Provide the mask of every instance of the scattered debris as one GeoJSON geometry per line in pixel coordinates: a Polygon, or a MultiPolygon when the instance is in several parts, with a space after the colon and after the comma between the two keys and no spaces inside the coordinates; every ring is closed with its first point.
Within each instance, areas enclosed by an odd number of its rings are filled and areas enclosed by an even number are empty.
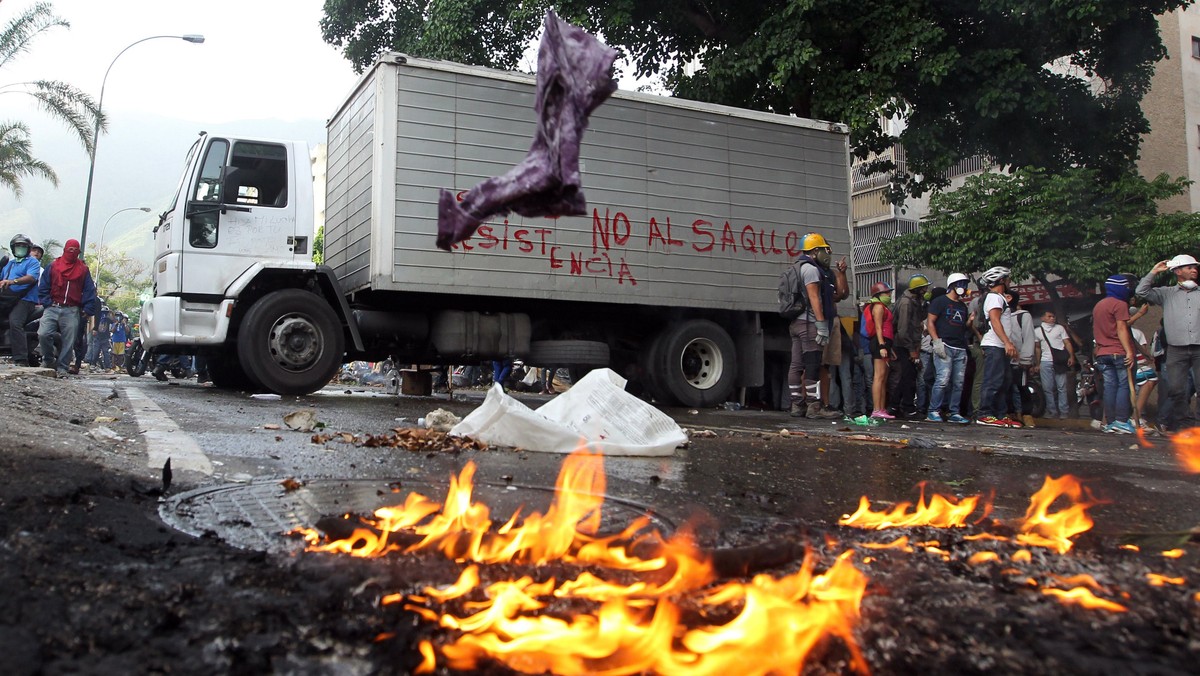
{"type": "Polygon", "coordinates": [[[284,489],[285,492],[293,492],[302,488],[306,485],[305,481],[295,479],[295,478],[290,477],[280,482],[280,486],[284,489]]]}
{"type": "Polygon", "coordinates": [[[282,429],[281,425],[274,423],[263,424],[262,429],[267,430],[278,430],[282,429]]]}
{"type": "Polygon", "coordinates": [[[395,428],[390,432],[378,435],[369,434],[357,435],[345,432],[314,434],[310,440],[316,444],[324,444],[331,441],[356,444],[364,447],[381,448],[399,448],[415,452],[456,452],[466,450],[486,450],[490,447],[485,443],[468,437],[450,436],[445,432],[431,429],[411,428],[395,428]]]}
{"type": "Polygon", "coordinates": [[[291,429],[302,432],[310,432],[319,425],[316,418],[317,412],[315,409],[301,409],[284,415],[283,418],[284,423],[291,429]]]}
{"type": "Polygon", "coordinates": [[[461,422],[461,418],[453,413],[444,409],[438,408],[426,415],[422,420],[424,421],[423,426],[427,429],[434,430],[440,432],[449,432],[453,427],[461,422]]]}
{"type": "Polygon", "coordinates": [[[250,398],[254,399],[276,401],[281,400],[281,396],[277,394],[269,393],[258,393],[250,395],[250,398]]]}
{"type": "Polygon", "coordinates": [[[98,441],[124,441],[124,438],[119,435],[111,429],[103,425],[99,425],[90,429],[89,434],[98,441]]]}

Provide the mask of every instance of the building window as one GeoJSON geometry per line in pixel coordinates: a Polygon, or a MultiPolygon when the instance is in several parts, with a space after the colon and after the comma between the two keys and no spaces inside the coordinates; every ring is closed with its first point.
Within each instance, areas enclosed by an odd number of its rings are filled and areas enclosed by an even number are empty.
{"type": "Polygon", "coordinates": [[[1191,47],[1193,59],[1194,58],[1200,59],[1200,37],[1194,36],[1191,39],[1191,47]]]}

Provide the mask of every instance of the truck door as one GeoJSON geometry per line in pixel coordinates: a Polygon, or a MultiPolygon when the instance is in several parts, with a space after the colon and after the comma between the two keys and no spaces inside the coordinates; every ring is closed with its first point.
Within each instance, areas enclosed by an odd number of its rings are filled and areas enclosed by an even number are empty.
{"type": "Polygon", "coordinates": [[[233,281],[260,261],[308,260],[310,232],[297,232],[298,223],[295,199],[292,146],[279,143],[216,138],[209,140],[191,191],[184,226],[181,263],[182,291],[188,295],[223,296],[233,281]]]}

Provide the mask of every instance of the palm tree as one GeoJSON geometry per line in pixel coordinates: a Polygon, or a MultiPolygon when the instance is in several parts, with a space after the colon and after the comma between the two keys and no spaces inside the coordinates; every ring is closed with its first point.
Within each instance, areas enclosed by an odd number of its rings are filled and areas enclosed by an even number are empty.
{"type": "MultiPolygon", "coordinates": [[[[86,151],[90,154],[94,146],[93,127],[98,119],[103,130],[105,122],[96,102],[85,92],[66,82],[47,80],[0,85],[0,93],[23,93],[35,98],[43,110],[66,123],[69,128],[78,135],[86,151]]],[[[43,176],[57,185],[57,177],[49,166],[33,157],[28,128],[19,122],[0,123],[0,182],[20,197],[22,177],[43,176]]],[[[69,27],[69,23],[53,14],[50,3],[39,2],[10,21],[0,33],[0,69],[28,51],[33,39],[45,31],[58,27],[69,27]]]]}
{"type": "Polygon", "coordinates": [[[23,194],[22,179],[27,176],[41,176],[57,186],[58,178],[52,168],[44,162],[33,157],[31,153],[32,146],[28,128],[21,122],[0,122],[0,184],[10,188],[18,198],[23,194]]]}

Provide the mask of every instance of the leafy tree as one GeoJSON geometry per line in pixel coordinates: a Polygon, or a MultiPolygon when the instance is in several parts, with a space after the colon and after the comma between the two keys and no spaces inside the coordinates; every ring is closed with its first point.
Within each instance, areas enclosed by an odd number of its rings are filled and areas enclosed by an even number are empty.
{"type": "Polygon", "coordinates": [[[933,195],[930,212],[920,231],[889,240],[881,246],[881,260],[897,266],[930,268],[946,272],[979,272],[998,264],[1012,268],[1015,279],[1034,278],[1049,291],[1052,303],[1061,311],[1061,300],[1050,278],[1057,277],[1072,283],[1081,289],[1091,287],[1117,272],[1130,272],[1141,276],[1158,261],[1178,253],[1200,249],[1200,214],[1182,213],[1159,214],[1156,201],[1182,193],[1189,183],[1183,179],[1171,179],[1165,174],[1149,181],[1130,171],[1111,181],[1102,181],[1096,169],[1076,168],[1059,173],[1027,168],[1010,174],[986,173],[971,178],[958,190],[933,195]]]}
{"type": "Polygon", "coordinates": [[[324,262],[324,235],[325,237],[324,225],[321,225],[318,229],[313,241],[312,252],[312,260],[318,265],[322,265],[324,262]]]}
{"type": "Polygon", "coordinates": [[[124,251],[118,251],[107,246],[100,248],[92,243],[85,258],[97,287],[97,292],[102,301],[114,310],[120,310],[131,316],[140,312],[141,297],[152,285],[149,267],[145,262],[131,257],[124,251]]]}
{"type": "Polygon", "coordinates": [[[637,76],[659,75],[676,96],[849,123],[855,155],[863,159],[897,142],[879,123],[880,117],[904,116],[907,124],[899,139],[908,153],[906,170],[882,161],[873,168],[896,171],[894,199],[944,185],[943,173],[963,156],[986,155],[1002,166],[1039,166],[1054,170],[1086,165],[1117,176],[1133,164],[1147,123],[1139,107],[1156,62],[1165,56],[1155,16],[1189,4],[1191,0],[990,0],[979,3],[941,0],[894,0],[874,3],[857,0],[559,0],[327,0],[321,25],[325,41],[340,47],[360,72],[384,49],[507,69],[516,68],[545,8],[552,5],[561,16],[598,33],[630,59],[637,76]]]}
{"type": "MultiPolygon", "coordinates": [[[[0,94],[22,93],[33,97],[46,112],[64,122],[77,135],[87,152],[91,153],[94,146],[93,127],[98,118],[104,129],[104,120],[96,102],[86,93],[65,82],[49,80],[13,83],[0,86],[0,94]]],[[[49,165],[33,157],[29,130],[25,125],[17,122],[0,123],[0,183],[10,189],[19,197],[22,193],[22,178],[35,176],[45,178],[57,186],[57,177],[49,165]]],[[[54,15],[50,3],[37,3],[7,23],[0,33],[0,69],[29,50],[34,39],[44,32],[57,27],[70,27],[66,21],[54,15]]]]}

